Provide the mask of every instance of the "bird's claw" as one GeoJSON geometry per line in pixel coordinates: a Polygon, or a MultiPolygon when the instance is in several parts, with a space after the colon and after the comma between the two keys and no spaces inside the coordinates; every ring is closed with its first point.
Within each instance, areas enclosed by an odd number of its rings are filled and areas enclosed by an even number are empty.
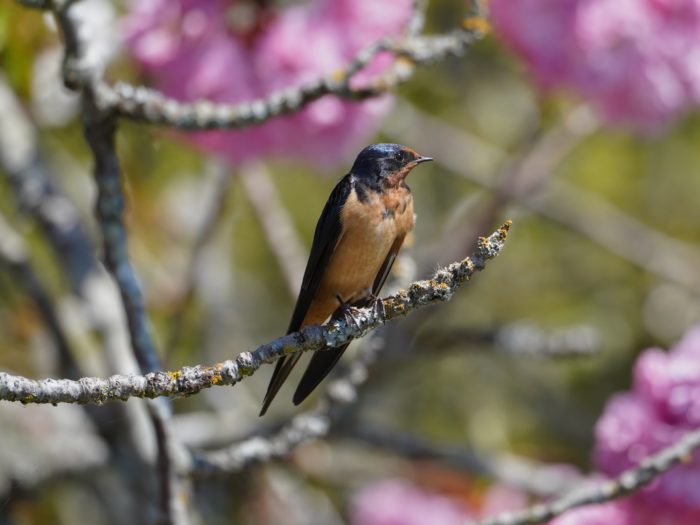
{"type": "Polygon", "coordinates": [[[347,325],[353,326],[359,330],[361,327],[359,320],[359,310],[348,303],[344,303],[338,308],[337,312],[336,317],[343,319],[347,325]]]}
{"type": "Polygon", "coordinates": [[[374,294],[370,294],[368,298],[369,299],[369,303],[376,318],[384,320],[386,316],[386,310],[382,299],[374,294]]]}
{"type": "Polygon", "coordinates": [[[359,313],[358,309],[354,307],[348,302],[342,299],[341,295],[337,293],[336,297],[340,304],[340,305],[332,317],[339,319],[343,319],[347,325],[351,325],[356,327],[358,329],[362,328],[359,321],[358,322],[359,313]]]}

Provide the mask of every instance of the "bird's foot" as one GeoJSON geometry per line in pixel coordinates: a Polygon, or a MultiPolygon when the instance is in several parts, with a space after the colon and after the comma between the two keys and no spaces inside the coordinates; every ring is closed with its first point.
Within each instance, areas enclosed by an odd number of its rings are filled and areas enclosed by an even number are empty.
{"type": "Polygon", "coordinates": [[[368,296],[369,304],[371,307],[376,318],[381,320],[385,320],[386,316],[386,312],[384,304],[382,299],[374,294],[371,294],[368,296]]]}
{"type": "Polygon", "coordinates": [[[333,316],[335,318],[344,320],[346,324],[354,326],[358,329],[362,328],[359,321],[359,312],[357,308],[353,307],[350,303],[343,300],[338,293],[336,297],[340,304],[333,316]]]}

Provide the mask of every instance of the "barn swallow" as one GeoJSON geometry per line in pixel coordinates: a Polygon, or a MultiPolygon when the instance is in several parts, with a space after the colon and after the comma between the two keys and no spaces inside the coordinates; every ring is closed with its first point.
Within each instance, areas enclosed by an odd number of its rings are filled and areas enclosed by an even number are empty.
{"type": "MultiPolygon", "coordinates": [[[[405,237],[414,227],[413,198],[405,180],[410,171],[420,163],[432,160],[407,147],[395,144],[375,144],[362,149],[350,170],[335,186],[319,218],[301,287],[287,333],[295,332],[307,325],[320,324],[349,306],[356,307],[366,306],[375,301],[389,273],[405,237]]],[[[338,361],[349,343],[339,347],[314,353],[293,396],[293,404],[298,405],[313,391],[338,361]]],[[[302,354],[295,354],[278,359],[259,415],[263,415],[302,354]]]]}

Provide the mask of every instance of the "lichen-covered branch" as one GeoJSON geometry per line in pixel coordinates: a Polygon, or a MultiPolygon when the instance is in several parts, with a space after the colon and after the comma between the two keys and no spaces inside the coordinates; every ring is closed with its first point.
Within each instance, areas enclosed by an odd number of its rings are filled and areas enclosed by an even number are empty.
{"type": "MultiPolygon", "coordinates": [[[[117,283],[126,316],[132,350],[142,372],[152,372],[160,368],[160,361],[151,337],[150,328],[141,287],[128,255],[127,234],[123,221],[124,201],[119,160],[116,153],[116,118],[113,112],[99,108],[93,80],[95,72],[82,66],[82,47],[69,9],[71,1],[67,0],[61,5],[54,4],[54,15],[63,35],[65,46],[63,77],[66,85],[81,93],[83,130],[94,160],[94,176],[97,187],[96,214],[103,241],[105,264],[117,283]]],[[[187,525],[187,516],[178,493],[182,485],[176,471],[175,442],[171,439],[170,420],[171,406],[164,400],[158,400],[148,405],[150,419],[153,426],[157,447],[157,468],[159,492],[159,515],[156,522],[160,525],[187,525]]]]}
{"type": "MultiPolygon", "coordinates": [[[[486,24],[465,23],[463,27],[446,34],[436,35],[422,35],[424,2],[416,2],[412,17],[403,35],[398,38],[387,38],[374,43],[360,51],[346,67],[302,86],[288,87],[256,100],[238,104],[221,104],[206,100],[191,102],[181,102],[166,96],[157,90],[121,82],[110,85],[103,80],[85,75],[81,69],[78,57],[65,63],[67,84],[73,87],[89,85],[94,93],[96,105],[101,111],[117,114],[125,118],[151,124],[166,125],[186,130],[235,129],[262,123],[272,118],[290,114],[327,95],[334,95],[345,99],[360,100],[378,96],[394,88],[411,77],[416,65],[431,63],[449,56],[460,56],[470,44],[484,36],[486,24]],[[354,77],[380,53],[391,53],[396,59],[389,69],[360,87],[353,84],[354,77]]],[[[66,0],[19,0],[27,6],[43,9],[50,9],[60,16],[65,10],[66,0]]],[[[66,38],[67,49],[77,44],[66,38]]]]}
{"type": "Polygon", "coordinates": [[[119,163],[115,150],[115,119],[98,111],[94,106],[94,101],[89,89],[86,89],[83,99],[87,109],[83,112],[85,137],[92,151],[95,162],[95,179],[98,191],[96,207],[96,213],[103,240],[105,264],[117,283],[123,302],[133,349],[137,360],[143,372],[152,372],[162,367],[153,344],[140,285],[128,255],[127,234],[123,222],[124,200],[119,163]]]}
{"type": "Polygon", "coordinates": [[[134,353],[143,373],[161,369],[159,360],[153,344],[147,319],[142,291],[128,255],[126,230],[123,223],[124,197],[121,185],[121,170],[115,147],[116,121],[114,114],[99,107],[92,79],[95,72],[81,68],[82,45],[79,41],[75,24],[71,18],[70,5],[53,2],[52,7],[65,42],[65,53],[63,73],[66,85],[80,91],[81,95],[84,136],[91,150],[94,161],[94,175],[97,186],[96,214],[103,241],[105,265],[112,274],[118,286],[123,303],[134,353]]]}
{"type": "Polygon", "coordinates": [[[538,504],[523,511],[506,513],[474,522],[468,525],[527,525],[543,523],[563,514],[573,508],[587,505],[604,503],[625,496],[638,490],[680,463],[687,461],[700,446],[700,428],[689,433],[670,446],[644,459],[637,467],[629,469],[613,480],[601,483],[589,488],[575,491],[568,495],[544,504],[538,504]]]}
{"type": "Polygon", "coordinates": [[[208,476],[223,475],[237,472],[251,465],[287,456],[299,445],[321,438],[329,433],[332,424],[344,407],[354,402],[358,396],[357,389],[368,379],[370,367],[383,347],[380,336],[366,340],[357,358],[329,383],[323,397],[315,409],[296,415],[272,435],[266,436],[256,433],[248,438],[219,449],[193,452],[193,473],[198,476],[208,476]]]}
{"type": "Polygon", "coordinates": [[[207,100],[185,103],[168,97],[153,89],[135,86],[121,82],[111,86],[101,82],[98,90],[101,107],[113,110],[122,117],[151,124],[167,125],[186,130],[235,129],[262,123],[272,118],[290,114],[327,95],[333,95],[352,100],[362,100],[383,94],[403,83],[412,76],[415,66],[436,61],[450,55],[459,55],[473,42],[484,34],[473,29],[461,29],[447,35],[408,37],[399,41],[383,41],[366,48],[344,69],[302,86],[280,90],[260,99],[235,105],[214,103],[207,100]],[[391,68],[361,87],[353,86],[351,82],[355,74],[381,52],[391,52],[397,59],[391,68]]]}
{"type": "Polygon", "coordinates": [[[352,339],[361,337],[385,322],[407,314],[426,305],[448,301],[460,286],[485,267],[487,261],[497,256],[503,248],[511,222],[509,221],[488,237],[480,239],[476,250],[471,256],[440,269],[428,280],[414,282],[405,290],[383,299],[385,316],[371,308],[356,309],[355,322],[336,319],[323,326],[309,326],[300,331],[281,337],[250,352],[243,352],[236,359],[210,366],[185,367],[175,372],[154,372],[143,375],[115,375],[109,378],[83,378],[77,381],[58,379],[35,380],[0,372],[0,400],[19,401],[25,403],[89,403],[98,404],[113,400],[125,400],[131,397],[152,398],[162,396],[181,396],[193,394],[216,385],[233,385],[253,374],[264,364],[273,362],[281,356],[339,346],[352,339]]]}

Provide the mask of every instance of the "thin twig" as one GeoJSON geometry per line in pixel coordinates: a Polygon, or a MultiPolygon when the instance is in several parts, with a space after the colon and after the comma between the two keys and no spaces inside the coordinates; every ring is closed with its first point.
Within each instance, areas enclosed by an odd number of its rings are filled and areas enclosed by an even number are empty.
{"type": "Polygon", "coordinates": [[[163,403],[163,399],[148,400],[149,414],[153,423],[157,447],[157,456],[156,461],[158,468],[159,485],[160,489],[158,506],[161,511],[158,522],[163,525],[174,525],[185,524],[189,521],[184,503],[186,496],[186,484],[181,482],[177,466],[177,452],[174,446],[176,440],[172,434],[172,428],[170,416],[170,406],[163,403]]]}
{"type": "Polygon", "coordinates": [[[388,321],[407,314],[428,305],[450,300],[455,291],[478,271],[483,270],[487,262],[497,256],[503,248],[510,225],[509,221],[487,238],[481,238],[472,256],[438,270],[431,279],[412,283],[408,288],[384,299],[384,316],[374,308],[357,309],[353,323],[338,319],[322,326],[309,326],[300,331],[281,337],[250,352],[243,352],[234,360],[228,360],[212,366],[185,367],[175,372],[156,372],[143,375],[116,375],[109,378],[83,378],[78,381],[47,379],[37,381],[0,372],[0,399],[28,403],[103,403],[110,400],[125,400],[131,397],[185,396],[216,385],[233,385],[253,374],[265,363],[271,363],[284,355],[335,347],[362,336],[388,321]]]}
{"type": "Polygon", "coordinates": [[[693,454],[700,446],[700,429],[688,433],[669,447],[665,448],[641,461],[639,465],[624,472],[615,479],[576,491],[568,495],[545,504],[539,504],[522,511],[505,513],[470,523],[470,525],[527,525],[543,523],[563,514],[573,508],[593,504],[599,504],[623,497],[638,490],[679,464],[689,461],[693,454]]]}
{"type": "Polygon", "coordinates": [[[450,467],[461,469],[473,475],[484,475],[518,489],[526,491],[531,494],[542,496],[560,495],[574,486],[580,479],[568,473],[563,473],[555,468],[513,455],[494,455],[461,447],[434,443],[415,436],[361,424],[354,424],[339,434],[339,438],[348,438],[362,442],[411,459],[427,459],[441,462],[450,467]]]}
{"type": "Polygon", "coordinates": [[[0,214],[0,268],[6,268],[33,300],[55,344],[59,359],[61,372],[71,379],[80,377],[79,370],[73,358],[69,343],[55,309],[50,295],[39,278],[28,258],[28,251],[21,236],[12,229],[4,217],[0,214]]]}
{"type": "Polygon", "coordinates": [[[5,76],[0,73],[0,150],[0,166],[19,205],[21,211],[35,217],[42,232],[49,242],[72,289],[79,294],[87,275],[96,269],[92,245],[81,224],[79,214],[73,205],[61,192],[53,181],[54,177],[38,149],[36,133],[20,102],[12,91],[5,76]]]}
{"type": "MultiPolygon", "coordinates": [[[[385,38],[362,49],[344,68],[302,86],[286,88],[259,99],[241,104],[221,104],[206,100],[183,102],[173,99],[154,89],[118,82],[111,86],[101,79],[91,77],[82,70],[78,54],[72,53],[64,65],[66,84],[73,88],[91,86],[97,107],[104,112],[112,112],[131,120],[158,125],[166,125],[187,130],[234,129],[262,123],[272,118],[290,114],[327,95],[332,95],[351,100],[362,100],[378,96],[394,88],[411,77],[416,65],[431,63],[449,56],[460,56],[473,42],[485,36],[482,27],[466,26],[442,35],[418,35],[424,24],[424,2],[419,1],[403,36],[395,39],[385,38]],[[391,53],[396,59],[391,67],[360,87],[351,85],[354,77],[382,52],[391,53]]],[[[66,0],[19,0],[29,7],[52,10],[59,16],[65,12],[66,0]]],[[[76,47],[66,35],[66,47],[76,47]]]]}
{"type": "Polygon", "coordinates": [[[283,274],[291,297],[296,297],[299,291],[306,263],[306,250],[296,230],[293,226],[293,222],[269,174],[262,163],[249,163],[240,170],[240,179],[247,196],[255,211],[256,215],[265,235],[269,249],[272,251],[283,274]]]}
{"type": "Polygon", "coordinates": [[[327,95],[332,95],[351,100],[363,100],[384,94],[411,78],[416,65],[431,63],[451,55],[460,56],[470,44],[484,36],[481,31],[472,28],[455,30],[451,34],[432,36],[407,36],[397,42],[389,39],[378,42],[362,50],[350,64],[341,70],[299,87],[290,87],[253,101],[234,105],[215,103],[204,99],[189,103],[175,100],[154,89],[138,87],[122,82],[117,83],[112,87],[101,81],[96,85],[101,109],[113,110],[122,117],[149,124],[166,125],[186,130],[235,129],[263,123],[272,118],[290,114],[327,95]],[[372,79],[365,86],[357,87],[352,85],[353,77],[381,52],[391,52],[397,59],[388,70],[372,79]]]}
{"type": "Polygon", "coordinates": [[[184,275],[182,279],[183,284],[175,301],[175,306],[171,312],[170,331],[167,342],[164,346],[166,356],[175,349],[182,336],[186,324],[185,320],[187,309],[195,294],[195,283],[202,260],[204,249],[219,225],[225,208],[225,202],[228,196],[231,185],[232,176],[224,165],[219,163],[212,163],[214,181],[210,183],[214,186],[209,199],[205,206],[205,216],[196,234],[184,275]]]}
{"type": "MultiPolygon", "coordinates": [[[[466,345],[487,348],[490,353],[494,351],[511,357],[528,357],[538,359],[578,358],[592,356],[600,350],[602,343],[600,333],[591,325],[577,325],[547,330],[534,323],[521,321],[489,329],[478,330],[462,328],[433,330],[427,329],[418,334],[419,342],[415,347],[428,347],[447,351],[456,346],[462,347],[466,345]]],[[[405,351],[401,358],[405,358],[405,351]]]]}

